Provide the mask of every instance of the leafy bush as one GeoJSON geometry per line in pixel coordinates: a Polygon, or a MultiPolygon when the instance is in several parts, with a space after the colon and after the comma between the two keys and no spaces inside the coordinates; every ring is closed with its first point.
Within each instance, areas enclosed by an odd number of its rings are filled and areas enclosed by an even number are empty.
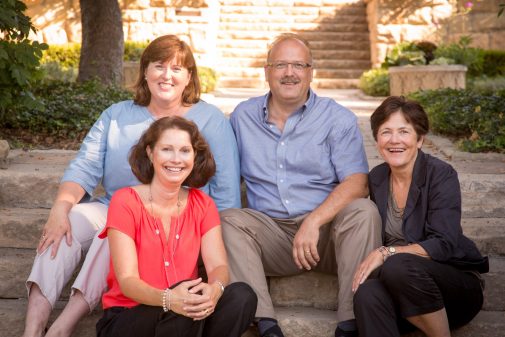
{"type": "Polygon", "coordinates": [[[82,138],[104,109],[116,102],[131,98],[131,94],[124,89],[112,86],[104,86],[98,82],[91,81],[83,83],[75,83],[53,82],[39,85],[34,92],[35,96],[42,102],[43,106],[42,110],[32,109],[21,106],[16,106],[5,111],[0,117],[0,128],[14,130],[27,130],[33,133],[49,135],[67,138],[82,138]]]}
{"type": "Polygon", "coordinates": [[[359,88],[366,94],[372,96],[389,96],[389,77],[388,70],[380,68],[378,69],[372,69],[368,71],[363,73],[360,78],[359,88]]]}
{"type": "Polygon", "coordinates": [[[469,47],[472,40],[470,36],[462,36],[458,43],[453,43],[440,45],[434,52],[435,59],[441,57],[454,60],[455,64],[461,64],[468,67],[468,76],[477,76],[482,74],[484,63],[484,54],[482,49],[469,47]]]}
{"type": "Polygon", "coordinates": [[[413,65],[422,65],[426,64],[426,60],[424,52],[417,46],[415,42],[404,41],[394,46],[391,51],[388,52],[384,62],[381,66],[384,68],[387,68],[391,66],[401,66],[410,64],[413,65]]]}
{"type": "Polygon", "coordinates": [[[481,152],[488,151],[505,152],[505,90],[489,93],[479,93],[471,90],[439,89],[440,90],[421,91],[408,95],[422,104],[429,116],[433,131],[443,135],[456,137],[461,139],[459,143],[462,149],[471,152],[481,152]]]}
{"type": "Polygon", "coordinates": [[[483,50],[483,74],[491,77],[496,76],[505,76],[505,51],[501,50],[483,50]]]}
{"type": "Polygon", "coordinates": [[[142,53],[147,46],[149,42],[141,42],[129,41],[125,41],[124,46],[125,50],[124,51],[124,61],[139,61],[142,53]]]}
{"type": "Polygon", "coordinates": [[[207,93],[212,91],[215,89],[217,82],[217,76],[216,72],[212,69],[208,67],[200,66],[199,65],[197,69],[201,86],[202,91],[203,93],[207,93]]]}
{"type": "Polygon", "coordinates": [[[32,24],[30,18],[23,13],[27,7],[23,2],[16,0],[4,0],[0,2],[0,111],[4,110],[15,104],[19,104],[24,106],[33,108],[39,105],[31,91],[33,84],[40,75],[38,70],[39,60],[42,55],[42,51],[47,48],[46,44],[28,40],[29,31],[37,31],[32,24]]]}
{"type": "Polygon", "coordinates": [[[505,90],[505,76],[499,76],[493,77],[482,76],[478,77],[472,78],[467,81],[467,88],[479,93],[490,93],[498,91],[502,91],[505,90]]]}
{"type": "Polygon", "coordinates": [[[42,64],[50,63],[54,62],[60,65],[63,69],[74,68],[78,68],[79,64],[81,45],[78,43],[70,43],[63,45],[50,45],[48,49],[44,52],[41,61],[42,64]]]}

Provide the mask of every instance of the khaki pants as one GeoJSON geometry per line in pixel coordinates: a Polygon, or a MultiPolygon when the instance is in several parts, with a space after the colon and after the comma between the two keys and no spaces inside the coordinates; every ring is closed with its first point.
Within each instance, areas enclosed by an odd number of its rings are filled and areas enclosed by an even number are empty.
{"type": "Polygon", "coordinates": [[[107,214],[107,206],[97,202],[76,204],[71,210],[69,216],[72,232],[72,245],[68,246],[64,237],[61,242],[55,258],[50,259],[51,246],[41,254],[37,254],[30,274],[26,284],[29,293],[32,282],[36,283],[53,308],[60,295],[62,290],[79,264],[83,252],[87,253],[81,269],[72,287],[72,293],[76,290],[81,291],[91,310],[98,304],[103,293],[106,289],[106,280],[109,270],[109,251],[107,239],[101,240],[97,236],[105,225],[107,214]]]}
{"type": "MultiPolygon", "coordinates": [[[[258,305],[255,317],[275,318],[273,305],[268,290],[266,276],[281,276],[294,275],[303,272],[295,265],[292,255],[292,247],[294,236],[306,215],[291,219],[281,219],[271,218],[260,212],[250,209],[229,209],[221,212],[223,236],[229,260],[231,281],[242,281],[248,283],[258,295],[258,305]]],[[[315,270],[326,273],[337,274],[339,285],[338,296],[338,305],[337,318],[339,322],[354,318],[353,307],[352,280],[356,269],[366,256],[374,249],[381,245],[381,221],[380,216],[374,203],[367,199],[358,199],[346,206],[335,218],[332,222],[321,227],[318,245],[318,250],[321,260],[315,270]]]]}

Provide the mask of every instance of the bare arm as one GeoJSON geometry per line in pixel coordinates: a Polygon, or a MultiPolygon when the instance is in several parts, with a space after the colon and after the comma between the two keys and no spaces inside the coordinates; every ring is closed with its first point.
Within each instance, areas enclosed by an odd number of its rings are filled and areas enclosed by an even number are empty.
{"type": "Polygon", "coordinates": [[[363,198],[368,196],[368,178],[366,174],[359,173],[348,176],[340,183],[335,188],[322,203],[322,204],[315,209],[305,218],[296,235],[293,244],[293,258],[295,262],[300,269],[304,268],[310,270],[312,266],[316,266],[320,259],[317,250],[317,244],[319,240],[319,230],[321,226],[333,220],[338,213],[350,203],[359,198],[363,198]]]}
{"type": "Polygon", "coordinates": [[[208,299],[204,301],[198,301],[193,303],[189,303],[185,309],[189,312],[188,316],[198,320],[204,318],[209,314],[213,312],[217,303],[222,295],[221,285],[226,286],[229,281],[228,265],[227,260],[226,253],[222,237],[221,226],[216,226],[207,232],[202,238],[201,251],[202,256],[205,266],[208,278],[208,283],[201,283],[190,290],[191,293],[196,293],[201,291],[203,295],[207,295],[208,299]],[[209,311],[205,312],[206,308],[209,311]]]}
{"type": "Polygon", "coordinates": [[[63,236],[66,236],[66,241],[69,246],[72,242],[71,226],[68,215],[72,207],[80,201],[86,192],[79,184],[72,182],[63,182],[59,187],[57,195],[50,212],[49,217],[45,225],[44,225],[42,237],[37,248],[39,253],[45,251],[52,243],[51,256],[53,259],[56,255],[63,236]]]}

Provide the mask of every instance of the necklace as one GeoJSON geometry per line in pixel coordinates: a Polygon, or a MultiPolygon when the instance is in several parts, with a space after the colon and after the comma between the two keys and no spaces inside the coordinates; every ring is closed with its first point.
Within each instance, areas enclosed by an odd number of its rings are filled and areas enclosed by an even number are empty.
{"type": "MultiPolygon", "coordinates": [[[[172,244],[172,255],[171,253],[172,268],[175,275],[175,279],[178,280],[177,271],[175,264],[175,260],[174,257],[177,246],[180,236],[178,232],[179,231],[179,227],[180,209],[182,205],[180,198],[180,190],[177,196],[177,216],[175,230],[175,243],[172,244]]],[[[151,184],[149,184],[149,201],[150,205],[151,213],[154,219],[156,228],[156,233],[159,234],[158,226],[156,223],[156,217],[153,210],[153,200],[152,193],[151,184]]],[[[165,267],[165,277],[168,285],[170,286],[170,279],[168,275],[169,270],[165,267]]],[[[165,266],[169,266],[171,263],[163,258],[165,266]]],[[[160,240],[163,240],[160,234],[160,240]]],[[[163,247],[163,241],[162,244],[163,247]]]]}
{"type": "Polygon", "coordinates": [[[392,215],[397,219],[402,219],[403,217],[404,212],[405,208],[401,208],[397,206],[396,201],[394,197],[393,186],[393,184],[392,179],[390,185],[389,202],[391,206],[392,215]]]}

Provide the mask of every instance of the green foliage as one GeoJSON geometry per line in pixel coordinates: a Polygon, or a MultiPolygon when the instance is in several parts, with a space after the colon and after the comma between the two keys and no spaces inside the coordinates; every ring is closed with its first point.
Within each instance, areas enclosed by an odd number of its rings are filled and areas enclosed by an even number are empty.
{"type": "Polygon", "coordinates": [[[481,93],[490,93],[505,90],[505,75],[503,76],[497,76],[490,78],[486,76],[476,77],[471,79],[467,81],[467,88],[471,89],[474,91],[481,93]]]}
{"type": "Polygon", "coordinates": [[[35,99],[31,91],[34,82],[41,76],[38,70],[39,60],[42,55],[42,51],[47,48],[47,45],[32,41],[27,38],[30,31],[35,31],[35,27],[31,24],[31,20],[23,13],[27,6],[23,2],[16,0],[4,0],[0,2],[0,32],[2,36],[0,40],[0,112],[15,104],[19,104],[31,108],[40,107],[40,105],[35,99]]]}
{"type": "Polygon", "coordinates": [[[63,45],[50,45],[48,49],[44,52],[40,63],[44,64],[54,62],[58,63],[63,69],[74,68],[78,68],[79,64],[81,45],[78,43],[71,43],[63,45]]]}
{"type": "Polygon", "coordinates": [[[142,53],[149,43],[150,42],[143,42],[125,41],[124,46],[124,61],[139,61],[142,53]]]}
{"type": "Polygon", "coordinates": [[[491,77],[496,76],[501,76],[505,75],[505,51],[501,50],[483,50],[483,74],[491,77]]]}
{"type": "Polygon", "coordinates": [[[372,69],[363,73],[360,78],[359,86],[362,91],[366,94],[372,96],[389,96],[389,75],[387,69],[377,68],[379,69],[372,69]]]}
{"type": "Polygon", "coordinates": [[[92,81],[83,83],[75,83],[53,82],[39,85],[34,92],[37,98],[42,102],[43,106],[42,110],[33,109],[23,106],[12,107],[0,115],[0,128],[19,130],[27,130],[33,133],[51,135],[66,138],[71,138],[81,136],[86,133],[104,109],[114,103],[131,98],[131,93],[124,89],[112,86],[104,86],[98,82],[92,81]]]}
{"type": "Polygon", "coordinates": [[[445,58],[454,60],[456,64],[461,64],[468,67],[468,76],[477,76],[482,74],[484,63],[484,54],[482,49],[469,47],[472,41],[471,36],[462,36],[458,43],[453,43],[440,45],[434,52],[436,58],[444,57],[445,58]]]}
{"type": "Polygon", "coordinates": [[[463,150],[474,152],[483,152],[488,151],[505,152],[505,90],[488,93],[480,93],[470,90],[440,89],[441,90],[419,91],[408,96],[422,104],[429,116],[432,130],[443,135],[461,138],[460,145],[463,150]]]}
{"type": "Polygon", "coordinates": [[[415,42],[404,41],[394,46],[392,50],[387,53],[385,60],[382,65],[383,68],[388,68],[391,66],[416,65],[422,65],[426,64],[426,59],[423,51],[417,46],[415,42]]]}
{"type": "Polygon", "coordinates": [[[198,73],[202,91],[202,93],[207,93],[212,91],[215,89],[217,82],[217,75],[215,71],[209,67],[199,66],[198,69],[198,73]]]}

